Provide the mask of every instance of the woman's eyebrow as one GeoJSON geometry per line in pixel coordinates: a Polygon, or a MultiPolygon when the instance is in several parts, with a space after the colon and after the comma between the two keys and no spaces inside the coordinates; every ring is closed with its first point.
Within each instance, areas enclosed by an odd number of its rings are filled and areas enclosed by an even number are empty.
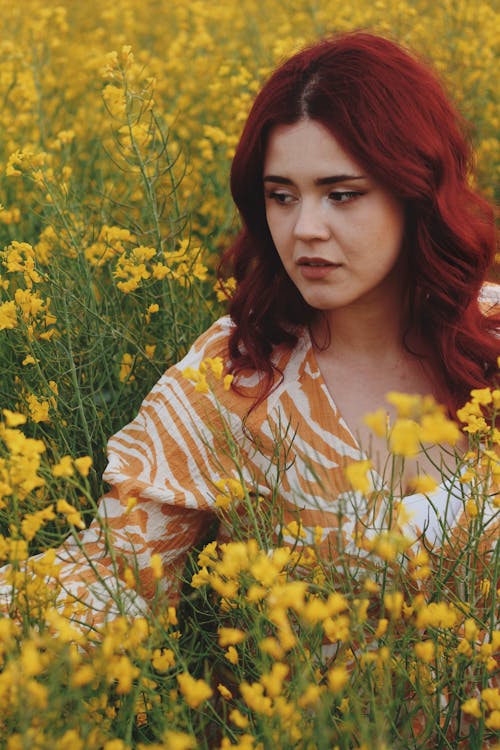
{"type": "Polygon", "coordinates": [[[366,179],[365,175],[340,174],[338,175],[315,179],[315,185],[323,185],[334,184],[340,182],[356,180],[366,179]]]}
{"type": "MultiPolygon", "coordinates": [[[[318,186],[334,184],[341,182],[348,181],[366,179],[365,175],[341,174],[318,178],[313,182],[318,186]]],[[[293,185],[293,181],[292,179],[276,175],[266,175],[263,179],[264,182],[271,182],[276,184],[293,185]]]]}

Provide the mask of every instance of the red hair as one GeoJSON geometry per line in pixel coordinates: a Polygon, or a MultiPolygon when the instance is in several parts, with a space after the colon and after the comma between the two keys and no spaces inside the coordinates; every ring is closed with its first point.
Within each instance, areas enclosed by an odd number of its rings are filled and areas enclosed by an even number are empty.
{"type": "Polygon", "coordinates": [[[262,178],[267,139],[272,128],[308,118],[322,124],[366,171],[406,204],[405,249],[407,256],[409,325],[433,347],[436,368],[444,375],[451,407],[456,409],[467,400],[471,389],[490,385],[497,368],[499,315],[487,317],[479,309],[478,296],[495,253],[494,215],[490,204],[470,188],[468,177],[473,163],[462,122],[432,70],[392,41],[362,31],[325,39],[293,56],[273,73],[256,98],[243,131],[231,168],[231,190],[242,219],[242,230],[232,247],[225,254],[220,268],[230,268],[239,285],[228,309],[236,325],[229,342],[232,372],[250,368],[265,374],[265,395],[271,387],[275,375],[270,353],[277,344],[294,345],[296,326],[308,324],[317,312],[305,302],[282,266],[267,226],[262,178]]]}

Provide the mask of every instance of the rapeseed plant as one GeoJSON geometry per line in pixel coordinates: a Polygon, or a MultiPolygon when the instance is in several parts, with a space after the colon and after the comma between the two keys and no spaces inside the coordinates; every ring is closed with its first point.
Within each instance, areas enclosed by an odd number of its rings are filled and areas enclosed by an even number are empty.
{"type": "MultiPolygon", "coordinates": [[[[499,389],[477,389],[458,414],[470,448],[462,461],[453,452],[459,429],[432,400],[394,392],[387,398],[398,414],[392,425],[385,407],[366,417],[370,428],[389,442],[395,466],[439,441],[449,445],[448,473],[458,475],[466,493],[464,525],[454,543],[444,528],[445,547],[438,552],[411,539],[409,517],[389,480],[376,498],[391,503],[394,523],[369,535],[359,524],[338,549],[338,564],[327,564],[320,548],[327,532],[319,525],[309,528],[261,495],[258,479],[248,475],[221,409],[221,443],[226,443],[224,470],[213,479],[213,496],[221,522],[232,534],[195,552],[177,610],[161,596],[162,564],[153,554],[147,572],[157,593],[152,610],[132,612],[127,598],[139,585],[137,565],[114,570],[124,589],[104,583],[118,610],[108,623],[90,626],[83,602],[66,591],[55,547],[87,524],[102,490],[105,441],[133,415],[149,387],[223,308],[235,280],[215,281],[217,259],[237,230],[226,178],[242,124],[261,81],[282,58],[323,32],[363,27],[395,36],[434,61],[472,127],[481,190],[493,198],[499,172],[498,66],[494,65],[498,13],[492,3],[360,2],[333,7],[328,3],[267,3],[265,18],[258,3],[134,0],[94,4],[25,0],[21,5],[2,1],[0,147],[4,172],[0,178],[0,309],[2,416],[0,427],[0,561],[11,565],[0,590],[5,617],[0,619],[0,748],[54,750],[186,750],[190,748],[374,748],[495,747],[500,730],[498,599],[500,595],[498,541],[492,531],[499,512],[499,431],[494,425],[500,404],[499,389]]],[[[185,375],[200,394],[231,387],[221,361],[213,359],[185,375]]],[[[353,498],[371,494],[374,468],[367,459],[345,467],[353,498]]],[[[274,437],[280,469],[273,474],[277,496],[292,432],[274,437]]],[[[436,481],[422,473],[413,479],[413,492],[432,493],[436,481]]]]}

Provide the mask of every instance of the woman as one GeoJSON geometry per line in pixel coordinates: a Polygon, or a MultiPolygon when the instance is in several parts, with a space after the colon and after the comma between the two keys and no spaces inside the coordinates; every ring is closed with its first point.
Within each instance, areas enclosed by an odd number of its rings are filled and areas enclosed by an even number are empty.
{"type": "MultiPolygon", "coordinates": [[[[106,479],[113,487],[100,504],[99,518],[77,541],[60,551],[63,585],[85,603],[87,620],[97,622],[117,609],[113,600],[124,594],[128,606],[140,607],[155,591],[150,556],[159,552],[165,567],[165,591],[175,602],[186,557],[217,517],[217,492],[228,497],[235,481],[245,481],[251,496],[259,497],[259,514],[275,500],[285,529],[291,520],[300,520],[306,540],[319,532],[322,552],[335,556],[340,533],[345,543],[370,522],[373,534],[387,523],[386,509],[375,515],[362,501],[353,501],[344,467],[364,457],[362,447],[369,449],[375,468],[371,479],[376,487],[389,460],[386,437],[370,434],[362,416],[382,406],[387,391],[432,395],[454,414],[473,388],[492,386],[497,369],[499,312],[497,287],[484,282],[495,253],[493,215],[488,203],[471,189],[468,178],[471,156],[457,116],[431,71],[390,41],[362,32],[325,40],[293,56],[275,71],[255,100],[235,155],[231,177],[232,194],[242,217],[242,232],[224,259],[239,283],[227,316],[216,322],[196,343],[182,362],[168,370],[145,400],[136,419],[110,440],[106,479]],[[234,381],[214,378],[210,389],[199,364],[216,374],[221,362],[234,381]],[[105,519],[109,545],[98,520],[105,519]],[[132,590],[131,570],[138,575],[132,590]]],[[[441,487],[430,503],[423,495],[409,497],[411,479],[422,471],[439,479],[444,453],[437,445],[396,467],[397,492],[417,509],[415,530],[437,543],[443,512],[449,525],[459,524],[464,502],[458,488],[441,487]]],[[[396,415],[387,407],[388,422],[396,415]]]]}

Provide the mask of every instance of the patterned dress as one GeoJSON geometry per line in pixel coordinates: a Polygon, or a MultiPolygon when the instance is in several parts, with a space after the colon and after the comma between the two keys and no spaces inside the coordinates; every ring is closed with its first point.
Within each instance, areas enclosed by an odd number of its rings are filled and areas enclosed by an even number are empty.
{"type": "MultiPolygon", "coordinates": [[[[149,561],[153,553],[161,555],[165,569],[164,590],[174,604],[178,597],[181,576],[188,553],[205,538],[217,515],[216,498],[220,490],[215,484],[232,476],[250,487],[257,514],[272,504],[280,509],[282,527],[300,519],[305,543],[319,536],[322,553],[334,557],[340,541],[347,550],[362,528],[365,535],[377,534],[390,524],[385,493],[375,491],[380,478],[373,472],[370,501],[349,489],[344,471],[347,464],[365,457],[334,403],[319,370],[307,329],[302,331],[294,348],[276,347],[272,357],[279,373],[273,391],[255,408],[250,408],[259,386],[259,375],[250,373],[240,381],[240,393],[224,389],[222,380],[213,378],[213,387],[207,392],[196,390],[191,380],[182,375],[186,368],[197,370],[204,359],[220,357],[225,364],[228,360],[227,342],[233,323],[224,316],[199,338],[182,361],[168,370],[145,399],[136,418],[108,442],[109,463],[104,478],[113,488],[100,502],[98,517],[87,530],[59,550],[63,587],[85,603],[87,621],[97,624],[117,611],[112,597],[118,586],[132,612],[147,607],[155,588],[149,561]],[[128,566],[138,572],[137,588],[121,587],[120,577],[128,566]],[[102,519],[106,522],[109,544],[105,544],[102,519]],[[243,475],[238,474],[237,466],[243,466],[243,475]]],[[[461,533],[468,487],[452,477],[429,496],[414,495],[401,500],[414,514],[404,531],[416,538],[424,531],[434,548],[446,543],[453,550],[454,538],[443,539],[443,528],[461,533]]],[[[489,285],[484,288],[482,302],[487,309],[500,303],[499,286],[489,285]]],[[[486,546],[490,548],[498,533],[498,523],[491,523],[486,546]]],[[[231,530],[223,527],[219,534],[230,538],[231,530]]]]}

